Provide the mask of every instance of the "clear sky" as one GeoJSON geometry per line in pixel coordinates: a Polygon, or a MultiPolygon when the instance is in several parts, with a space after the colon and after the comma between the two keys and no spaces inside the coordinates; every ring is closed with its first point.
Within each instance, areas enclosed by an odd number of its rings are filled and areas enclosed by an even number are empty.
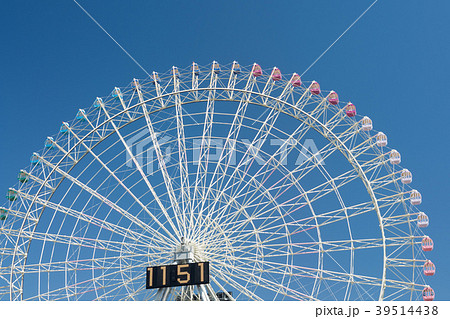
{"type": "MultiPolygon", "coordinates": [[[[438,300],[450,300],[448,273],[450,261],[448,224],[450,220],[447,202],[450,190],[448,157],[450,153],[447,122],[450,117],[447,95],[450,66],[449,54],[450,2],[446,0],[424,1],[417,0],[399,1],[379,0],[304,76],[304,80],[318,80],[323,88],[336,90],[343,101],[351,100],[358,108],[358,112],[372,117],[375,128],[388,134],[390,146],[402,152],[402,165],[414,174],[413,186],[423,194],[421,209],[430,216],[431,222],[426,232],[435,241],[435,250],[428,254],[437,267],[437,274],[428,281],[436,291],[438,300]]],[[[175,65],[184,67],[195,61],[203,66],[215,60],[225,64],[237,60],[244,66],[256,62],[265,68],[277,66],[286,73],[296,72],[301,74],[374,0],[263,1],[93,1],[79,0],[80,4],[150,73],[154,70],[163,72],[175,65]]],[[[1,42],[0,61],[0,106],[2,118],[0,129],[0,190],[2,194],[15,183],[18,171],[28,165],[31,153],[42,148],[46,136],[56,133],[62,121],[73,119],[77,110],[91,105],[95,97],[108,95],[114,86],[126,86],[133,77],[145,78],[146,74],[71,0],[47,1],[10,1],[3,3],[0,15],[1,42]]]]}

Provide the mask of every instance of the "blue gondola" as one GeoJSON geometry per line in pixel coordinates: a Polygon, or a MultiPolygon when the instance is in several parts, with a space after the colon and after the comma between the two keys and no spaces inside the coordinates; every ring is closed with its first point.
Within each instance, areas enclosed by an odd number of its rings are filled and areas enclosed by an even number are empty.
{"type": "Polygon", "coordinates": [[[54,148],[54,143],[55,145],[54,139],[51,137],[47,137],[47,138],[44,145],[46,147],[44,148],[50,149],[54,148]]]}
{"type": "Polygon", "coordinates": [[[221,70],[220,67],[219,63],[215,61],[214,60],[212,66],[212,70],[215,74],[219,74],[221,70]]]}
{"type": "Polygon", "coordinates": [[[112,97],[116,99],[120,99],[124,96],[123,95],[121,91],[120,88],[116,87],[115,87],[111,94],[112,97]]]}
{"type": "Polygon", "coordinates": [[[76,119],[80,121],[85,121],[87,119],[86,116],[86,111],[85,113],[84,109],[79,109],[78,113],[77,111],[76,119]]]}
{"type": "Polygon", "coordinates": [[[95,107],[93,108],[98,108],[102,106],[103,106],[103,100],[101,98],[97,97],[93,105],[95,107]]]}
{"type": "Polygon", "coordinates": [[[69,132],[70,126],[67,122],[63,122],[60,128],[60,133],[65,134],[67,134],[69,132]]]}
{"type": "Polygon", "coordinates": [[[192,66],[192,70],[193,74],[198,76],[200,72],[199,67],[197,63],[193,62],[192,66]]]}
{"type": "Polygon", "coordinates": [[[39,164],[40,160],[39,159],[39,154],[37,153],[33,153],[30,159],[30,163],[33,165],[39,164]]]}
{"type": "Polygon", "coordinates": [[[241,72],[241,68],[238,62],[236,61],[233,62],[232,70],[233,74],[239,74],[241,72]]]}

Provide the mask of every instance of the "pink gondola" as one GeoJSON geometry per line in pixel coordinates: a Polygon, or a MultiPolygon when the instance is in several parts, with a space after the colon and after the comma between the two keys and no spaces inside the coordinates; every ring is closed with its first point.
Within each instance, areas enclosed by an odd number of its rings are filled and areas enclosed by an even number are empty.
{"type": "Polygon", "coordinates": [[[316,95],[320,94],[320,92],[321,92],[319,83],[315,81],[313,81],[310,86],[309,89],[311,93],[311,94],[316,95]]]}
{"type": "Polygon", "coordinates": [[[262,75],[262,69],[259,64],[254,63],[252,70],[252,73],[254,77],[258,77],[262,75]]]}
{"type": "Polygon", "coordinates": [[[329,103],[333,105],[337,105],[339,102],[338,94],[334,91],[331,91],[328,95],[328,97],[327,98],[329,103]]]}
{"type": "Polygon", "coordinates": [[[282,75],[280,70],[276,67],[274,67],[271,74],[271,77],[273,81],[278,81],[282,79],[282,75]]]}
{"type": "Polygon", "coordinates": [[[426,301],[433,301],[435,297],[435,295],[434,290],[430,287],[428,286],[424,288],[422,292],[423,300],[426,301]]]}
{"type": "Polygon", "coordinates": [[[436,270],[436,268],[434,264],[429,260],[427,260],[424,265],[423,268],[425,277],[426,276],[433,276],[435,274],[436,270]]]}
{"type": "Polygon", "coordinates": [[[421,245],[422,249],[422,250],[428,252],[428,251],[432,251],[434,247],[434,245],[433,241],[430,237],[426,236],[422,239],[421,245]]]}
{"type": "Polygon", "coordinates": [[[295,72],[291,78],[290,83],[291,83],[293,87],[298,87],[302,85],[300,84],[302,84],[300,75],[299,75],[296,73],[295,72]]]}
{"type": "Polygon", "coordinates": [[[346,105],[345,109],[346,115],[349,117],[354,117],[356,114],[356,107],[350,102],[346,105]]]}

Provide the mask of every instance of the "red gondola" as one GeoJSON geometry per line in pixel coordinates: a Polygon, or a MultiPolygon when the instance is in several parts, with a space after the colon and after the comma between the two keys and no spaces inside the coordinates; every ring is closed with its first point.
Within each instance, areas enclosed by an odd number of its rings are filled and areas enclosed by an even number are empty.
{"type": "Polygon", "coordinates": [[[271,77],[273,81],[278,81],[282,79],[282,75],[280,70],[276,67],[274,67],[271,74],[271,77]]]}
{"type": "Polygon", "coordinates": [[[346,106],[345,109],[346,115],[349,117],[354,117],[356,114],[356,108],[353,104],[349,102],[346,106]]]}
{"type": "Polygon", "coordinates": [[[254,63],[252,70],[252,73],[254,77],[258,77],[262,75],[262,69],[259,64],[254,63]]]}
{"type": "Polygon", "coordinates": [[[337,105],[339,102],[338,94],[334,91],[331,91],[328,95],[328,97],[327,98],[329,103],[333,105],[337,105]]]}
{"type": "Polygon", "coordinates": [[[321,92],[319,83],[315,81],[313,81],[310,86],[309,89],[311,93],[311,94],[316,95],[320,94],[320,92],[321,92]]]}
{"type": "Polygon", "coordinates": [[[301,77],[296,73],[294,73],[290,81],[290,83],[291,83],[293,87],[297,87],[301,86],[302,82],[301,81],[301,77]]]}
{"type": "Polygon", "coordinates": [[[433,276],[435,274],[436,268],[434,264],[429,260],[427,260],[424,265],[423,268],[425,276],[433,276]]]}
{"type": "Polygon", "coordinates": [[[421,246],[422,246],[422,250],[428,252],[428,251],[432,251],[434,247],[433,241],[430,237],[426,236],[422,239],[421,246]]]}
{"type": "Polygon", "coordinates": [[[434,290],[430,287],[428,286],[424,288],[422,292],[423,300],[426,301],[433,301],[435,297],[435,295],[434,290]]]}

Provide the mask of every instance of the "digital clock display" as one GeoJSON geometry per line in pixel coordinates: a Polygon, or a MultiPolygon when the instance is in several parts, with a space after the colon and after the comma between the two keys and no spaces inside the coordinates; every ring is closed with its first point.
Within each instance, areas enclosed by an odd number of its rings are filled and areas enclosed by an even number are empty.
{"type": "Polygon", "coordinates": [[[146,288],[148,289],[168,287],[205,284],[209,283],[209,262],[201,262],[197,263],[192,263],[178,264],[159,266],[147,267],[146,276],[146,288]]]}

